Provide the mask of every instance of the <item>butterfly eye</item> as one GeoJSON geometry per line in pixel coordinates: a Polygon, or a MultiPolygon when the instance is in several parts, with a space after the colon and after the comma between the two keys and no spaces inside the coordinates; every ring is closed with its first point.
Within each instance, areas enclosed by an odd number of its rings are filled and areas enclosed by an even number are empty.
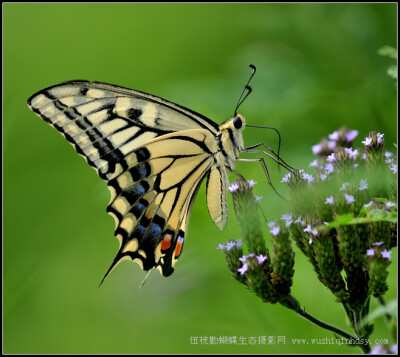
{"type": "Polygon", "coordinates": [[[241,128],[243,123],[242,122],[241,118],[239,117],[235,117],[233,120],[234,127],[237,129],[240,129],[241,128]]]}

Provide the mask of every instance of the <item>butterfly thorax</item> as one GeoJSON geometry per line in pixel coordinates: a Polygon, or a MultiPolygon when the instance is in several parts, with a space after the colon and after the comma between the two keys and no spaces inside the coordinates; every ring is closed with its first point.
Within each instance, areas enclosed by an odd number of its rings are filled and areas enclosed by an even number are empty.
{"type": "Polygon", "coordinates": [[[240,152],[243,150],[244,146],[242,132],[245,126],[245,119],[242,114],[237,114],[236,116],[230,119],[218,127],[220,131],[219,133],[220,139],[219,145],[225,161],[224,165],[234,171],[235,163],[239,157],[240,152]]]}

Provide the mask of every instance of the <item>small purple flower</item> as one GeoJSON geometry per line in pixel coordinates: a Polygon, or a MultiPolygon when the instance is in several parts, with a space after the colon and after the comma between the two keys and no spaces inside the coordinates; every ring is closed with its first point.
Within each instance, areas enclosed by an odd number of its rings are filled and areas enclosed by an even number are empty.
{"type": "Polygon", "coordinates": [[[259,182],[255,182],[255,181],[251,179],[252,180],[248,180],[248,183],[251,190],[254,186],[254,185],[258,183],[259,182]]]}
{"type": "Polygon", "coordinates": [[[237,248],[239,248],[239,250],[242,246],[242,239],[238,239],[237,238],[236,243],[237,248]]]}
{"type": "Polygon", "coordinates": [[[338,131],[334,131],[333,133],[328,135],[329,139],[331,140],[338,141],[339,139],[339,133],[338,131]]]}
{"type": "Polygon", "coordinates": [[[358,136],[359,132],[356,130],[351,130],[350,132],[346,133],[346,139],[348,143],[350,143],[358,136]]]}
{"type": "Polygon", "coordinates": [[[262,196],[254,196],[257,203],[258,202],[264,197],[262,196]]]}
{"type": "Polygon", "coordinates": [[[361,179],[360,185],[359,186],[359,190],[361,191],[365,190],[369,188],[367,183],[366,180],[367,179],[361,179]]]}
{"type": "Polygon", "coordinates": [[[281,182],[288,183],[290,182],[291,174],[290,172],[284,176],[281,181],[281,182]]]}
{"type": "Polygon", "coordinates": [[[317,168],[318,166],[318,159],[316,159],[310,163],[309,166],[309,167],[313,167],[317,168]]]}
{"type": "Polygon", "coordinates": [[[398,170],[397,169],[397,165],[394,163],[392,163],[389,168],[393,173],[393,174],[397,174],[398,170]]]}
{"type": "Polygon", "coordinates": [[[390,210],[390,208],[396,205],[396,203],[389,201],[387,202],[386,203],[386,209],[389,210],[390,210]]]}
{"type": "Polygon", "coordinates": [[[303,179],[309,183],[313,182],[314,180],[313,176],[307,173],[302,173],[302,175],[301,175],[303,179]]]}
{"type": "Polygon", "coordinates": [[[317,145],[312,146],[312,150],[313,154],[318,155],[322,150],[322,146],[321,144],[317,144],[317,145]]]}
{"type": "Polygon", "coordinates": [[[384,242],[382,241],[380,242],[375,242],[371,244],[374,246],[380,246],[384,244],[384,242]]]}
{"type": "Polygon", "coordinates": [[[267,224],[271,230],[274,226],[275,228],[276,222],[276,221],[271,221],[267,223],[267,224]]]}
{"type": "Polygon", "coordinates": [[[398,351],[397,344],[395,344],[390,347],[390,352],[393,354],[398,354],[398,351]]]}
{"type": "Polygon", "coordinates": [[[328,141],[328,148],[331,152],[332,151],[335,149],[336,145],[336,141],[328,141]]]}
{"type": "Polygon", "coordinates": [[[247,257],[248,256],[244,256],[243,254],[243,256],[239,258],[239,261],[243,262],[241,263],[246,263],[247,257]]]}
{"type": "Polygon", "coordinates": [[[353,202],[355,202],[355,200],[354,196],[350,195],[349,195],[345,193],[345,198],[347,202],[349,205],[353,202]]]}
{"type": "Polygon", "coordinates": [[[293,223],[292,214],[293,213],[289,213],[287,214],[283,214],[281,218],[281,219],[286,221],[286,227],[288,227],[293,223]]]}
{"type": "Polygon", "coordinates": [[[326,159],[327,161],[333,163],[331,162],[335,162],[337,161],[335,155],[335,153],[333,153],[329,155],[326,159]]]}
{"type": "Polygon", "coordinates": [[[362,159],[366,161],[367,161],[367,154],[365,153],[362,154],[362,159]]]}
{"type": "Polygon", "coordinates": [[[375,257],[375,252],[373,248],[369,248],[371,249],[367,249],[367,256],[373,257],[374,255],[375,257]]]}
{"type": "Polygon", "coordinates": [[[382,258],[386,259],[390,259],[392,258],[391,253],[392,255],[392,252],[387,250],[388,249],[384,249],[381,253],[382,258]]]}
{"type": "Polygon", "coordinates": [[[302,220],[302,216],[301,215],[296,219],[295,223],[297,223],[303,226],[305,226],[305,222],[302,220]]]}
{"type": "Polygon", "coordinates": [[[386,165],[387,164],[391,164],[393,161],[393,159],[389,157],[385,160],[386,165]]]}
{"type": "Polygon", "coordinates": [[[239,186],[237,182],[236,181],[232,183],[231,183],[229,187],[228,188],[228,189],[232,194],[236,192],[239,188],[239,186]]]}
{"type": "Polygon", "coordinates": [[[256,257],[258,261],[258,264],[260,265],[264,264],[263,263],[267,258],[267,256],[265,256],[261,254],[262,255],[256,256],[256,257]]]}
{"type": "Polygon", "coordinates": [[[377,142],[378,144],[382,144],[383,142],[383,140],[384,134],[378,133],[377,134],[377,142]]]}
{"type": "Polygon", "coordinates": [[[279,226],[275,226],[270,229],[270,233],[274,236],[277,236],[278,235],[280,231],[280,227],[279,226]]]}
{"type": "Polygon", "coordinates": [[[321,176],[320,177],[321,181],[325,181],[327,177],[327,174],[323,173],[319,175],[321,176]]]}
{"type": "Polygon", "coordinates": [[[327,198],[326,199],[325,204],[335,205],[334,204],[334,198],[332,195],[327,198]]]}
{"type": "Polygon", "coordinates": [[[388,151],[386,151],[384,155],[385,155],[386,158],[389,158],[393,156],[393,153],[388,151]]]}
{"type": "Polygon", "coordinates": [[[367,147],[371,147],[372,145],[372,138],[368,137],[366,137],[364,141],[361,142],[367,147]]]}
{"type": "Polygon", "coordinates": [[[241,275],[244,275],[247,271],[248,273],[248,264],[246,263],[244,263],[242,267],[243,268],[239,268],[238,271],[241,275]]]}
{"type": "Polygon", "coordinates": [[[226,250],[228,251],[233,248],[236,244],[236,243],[232,241],[228,241],[230,242],[227,242],[226,246],[226,250]]]}
{"type": "Polygon", "coordinates": [[[328,163],[325,165],[325,169],[326,173],[333,173],[334,171],[334,167],[332,163],[328,163]]]}
{"type": "Polygon", "coordinates": [[[374,202],[372,199],[372,201],[368,202],[370,203],[364,204],[364,208],[367,208],[371,206],[374,202]]]}
{"type": "Polygon", "coordinates": [[[350,160],[356,160],[358,155],[358,151],[357,149],[353,150],[350,148],[346,148],[344,149],[345,151],[348,155],[350,160]]]}
{"type": "Polygon", "coordinates": [[[314,237],[318,236],[318,232],[316,228],[312,229],[310,224],[308,224],[307,227],[302,231],[307,232],[311,235],[310,236],[309,244],[311,244],[314,237]]]}
{"type": "Polygon", "coordinates": [[[345,182],[345,184],[344,182],[339,190],[340,191],[346,191],[347,187],[349,186],[349,182],[345,182]]]}
{"type": "Polygon", "coordinates": [[[220,250],[225,251],[226,248],[224,244],[218,244],[218,247],[215,249],[222,249],[220,250]]]}

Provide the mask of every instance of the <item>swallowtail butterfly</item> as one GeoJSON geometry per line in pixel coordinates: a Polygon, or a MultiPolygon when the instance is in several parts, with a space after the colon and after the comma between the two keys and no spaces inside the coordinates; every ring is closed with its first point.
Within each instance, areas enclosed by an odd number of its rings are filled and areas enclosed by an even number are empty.
{"type": "Polygon", "coordinates": [[[245,126],[245,118],[239,113],[220,126],[206,117],[186,108],[150,94],[104,83],[84,81],[72,81],[45,88],[28,99],[28,107],[63,135],[107,183],[112,196],[106,211],[115,219],[115,235],[120,243],[120,248],[104,279],[118,263],[125,259],[136,261],[145,272],[157,267],[164,276],[172,274],[176,262],[182,253],[190,212],[197,192],[203,179],[207,176],[207,204],[210,216],[220,230],[224,229],[228,216],[227,201],[228,171],[234,171],[236,161],[260,161],[266,169],[263,159],[239,159],[240,152],[253,152],[258,150],[249,150],[261,144],[245,149],[243,144],[242,131],[245,126]]]}

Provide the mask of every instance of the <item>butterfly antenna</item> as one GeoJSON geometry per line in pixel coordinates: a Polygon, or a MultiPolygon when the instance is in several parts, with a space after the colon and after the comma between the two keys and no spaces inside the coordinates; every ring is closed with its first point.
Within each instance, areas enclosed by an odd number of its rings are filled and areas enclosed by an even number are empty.
{"type": "Polygon", "coordinates": [[[252,68],[253,71],[239,98],[239,99],[235,108],[234,115],[235,116],[237,115],[237,111],[240,106],[252,91],[252,89],[249,85],[250,82],[254,75],[256,71],[256,67],[254,65],[250,64],[249,67],[252,68]],[[247,94],[245,95],[243,99],[242,98],[246,90],[248,90],[247,94]]]}

